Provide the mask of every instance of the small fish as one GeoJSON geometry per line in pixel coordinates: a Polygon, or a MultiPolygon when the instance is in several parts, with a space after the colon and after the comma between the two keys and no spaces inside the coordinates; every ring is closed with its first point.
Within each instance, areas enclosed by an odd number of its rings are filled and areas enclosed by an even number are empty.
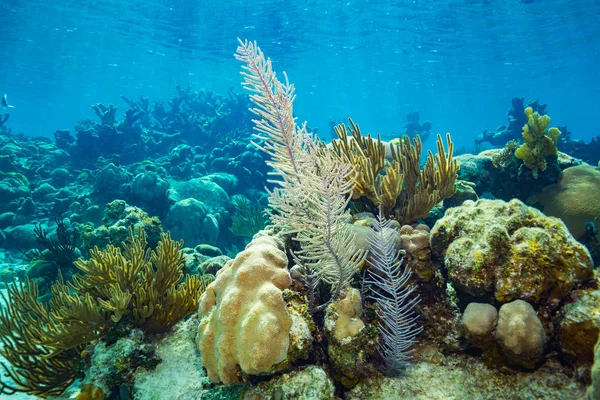
{"type": "Polygon", "coordinates": [[[7,98],[7,94],[4,94],[1,101],[2,103],[2,107],[7,108],[14,108],[14,106],[8,104],[7,98]]]}

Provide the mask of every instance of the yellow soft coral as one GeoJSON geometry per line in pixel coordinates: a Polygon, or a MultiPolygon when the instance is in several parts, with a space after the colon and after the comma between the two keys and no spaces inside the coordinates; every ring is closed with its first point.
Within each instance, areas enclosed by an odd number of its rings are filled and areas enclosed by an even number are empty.
{"type": "Polygon", "coordinates": [[[441,135],[437,137],[437,155],[429,151],[425,166],[421,169],[420,159],[422,150],[422,142],[418,135],[411,141],[407,136],[390,142],[391,161],[386,160],[386,148],[379,136],[375,140],[371,135],[363,136],[359,126],[351,120],[349,128],[342,124],[334,127],[339,139],[332,141],[333,151],[345,162],[352,164],[356,173],[354,177],[354,186],[352,194],[353,205],[360,211],[375,211],[381,205],[385,217],[392,216],[402,224],[411,223],[427,216],[432,208],[440,201],[455,194],[455,182],[459,165],[453,158],[453,145],[450,134],[446,135],[448,149],[447,153],[441,135]]]}
{"type": "Polygon", "coordinates": [[[58,396],[75,380],[81,351],[89,343],[104,336],[116,323],[129,323],[148,332],[164,332],[197,308],[199,299],[208,281],[204,278],[189,276],[183,281],[183,259],[182,242],[174,242],[168,234],[162,235],[155,251],[148,249],[145,232],[139,228],[136,236],[130,228],[129,236],[122,249],[111,245],[101,251],[97,247],[90,252],[90,259],[76,261],[75,266],[86,274],[73,276],[73,282],[65,282],[62,276],[51,288],[52,298],[47,304],[38,301],[38,286],[33,280],[9,285],[8,296],[2,295],[5,306],[0,308],[0,354],[11,364],[11,368],[2,365],[14,383],[10,384],[0,381],[0,394],[24,392],[41,397],[58,396]]]}
{"type": "Polygon", "coordinates": [[[557,154],[557,147],[558,139],[561,133],[559,129],[555,127],[546,130],[551,120],[548,115],[541,115],[537,112],[534,112],[530,106],[525,109],[525,114],[528,120],[527,124],[522,127],[523,131],[522,135],[525,143],[518,148],[515,152],[515,156],[523,161],[526,166],[532,170],[533,176],[537,178],[538,170],[544,171],[547,167],[546,160],[547,155],[557,154]]]}

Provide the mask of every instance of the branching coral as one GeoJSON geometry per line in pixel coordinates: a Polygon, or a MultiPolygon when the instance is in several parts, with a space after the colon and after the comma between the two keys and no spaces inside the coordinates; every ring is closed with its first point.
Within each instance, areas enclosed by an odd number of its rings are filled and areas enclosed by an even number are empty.
{"type": "Polygon", "coordinates": [[[11,364],[13,368],[3,367],[15,384],[1,383],[1,393],[26,392],[42,397],[54,396],[63,392],[74,380],[80,352],[84,345],[107,334],[116,323],[129,323],[150,333],[166,331],[183,318],[197,309],[199,300],[209,280],[188,275],[183,283],[183,262],[182,242],[174,242],[168,234],[163,234],[154,252],[148,249],[145,232],[140,228],[136,236],[130,227],[128,240],[123,244],[123,250],[109,244],[106,250],[92,249],[89,260],[78,259],[74,265],[85,274],[73,275],[73,282],[65,282],[61,277],[51,288],[52,298],[48,304],[39,303],[37,284],[31,281],[10,286],[8,296],[4,298],[6,306],[0,310],[0,352],[11,364]]]}
{"type": "Polygon", "coordinates": [[[561,131],[555,127],[547,129],[551,119],[548,115],[541,115],[537,112],[533,112],[532,107],[526,107],[525,112],[528,122],[522,127],[523,131],[522,135],[525,143],[518,148],[515,152],[515,156],[523,161],[526,166],[531,169],[534,176],[537,177],[538,169],[542,171],[546,170],[546,157],[553,154],[557,154],[557,148],[558,138],[561,134],[561,131]]]}
{"type": "Polygon", "coordinates": [[[433,206],[445,198],[452,196],[455,191],[455,182],[459,165],[453,158],[454,145],[447,133],[448,152],[446,152],[441,136],[437,138],[437,153],[435,157],[430,150],[424,168],[420,168],[420,157],[422,150],[422,143],[418,134],[411,143],[407,136],[391,143],[392,161],[386,161],[385,147],[379,136],[376,141],[371,135],[363,136],[358,125],[350,119],[350,126],[340,125],[334,127],[339,139],[333,142],[334,151],[342,160],[354,166],[356,171],[355,184],[352,196],[355,207],[372,211],[381,206],[386,217],[393,215],[401,224],[411,223],[428,215],[433,206]]]}
{"type": "Polygon", "coordinates": [[[12,369],[1,363],[6,374],[13,382],[0,382],[0,394],[13,394],[17,392],[24,392],[44,398],[61,394],[75,379],[75,373],[79,358],[80,347],[76,346],[67,351],[55,354],[52,347],[40,344],[48,340],[47,332],[60,324],[53,316],[48,306],[37,301],[38,289],[36,282],[27,281],[26,283],[18,283],[9,286],[7,295],[2,295],[5,305],[0,310],[0,338],[2,345],[0,349],[0,354],[11,364],[12,369]]]}
{"type": "Polygon", "coordinates": [[[96,248],[90,251],[90,260],[77,260],[74,265],[86,275],[75,275],[70,286],[76,291],[84,295],[90,295],[98,301],[101,308],[111,313],[111,320],[116,323],[124,316],[129,316],[134,325],[151,332],[159,332],[166,331],[182,318],[197,309],[202,281],[195,276],[188,276],[182,284],[184,260],[182,251],[183,241],[174,242],[168,233],[162,235],[155,252],[147,249],[146,235],[140,229],[135,237],[130,227],[130,235],[122,250],[109,244],[104,252],[96,248]]]}
{"type": "Polygon", "coordinates": [[[31,251],[25,256],[31,261],[39,261],[37,260],[49,261],[57,263],[59,267],[66,268],[70,268],[77,257],[78,251],[76,245],[78,238],[78,233],[75,231],[70,232],[63,221],[60,218],[55,221],[57,225],[56,232],[57,239],[51,238],[43,228],[41,224],[35,224],[33,231],[37,243],[45,249],[45,251],[41,251],[37,249],[31,251]]]}

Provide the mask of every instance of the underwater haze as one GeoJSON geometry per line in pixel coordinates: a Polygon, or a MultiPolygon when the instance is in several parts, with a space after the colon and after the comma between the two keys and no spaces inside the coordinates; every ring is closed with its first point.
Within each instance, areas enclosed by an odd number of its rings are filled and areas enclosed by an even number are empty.
{"type": "Polygon", "coordinates": [[[473,136],[504,123],[504,115],[511,98],[517,96],[550,104],[549,111],[557,125],[567,125],[577,139],[589,139],[598,133],[596,126],[585,123],[591,115],[600,114],[600,83],[595,73],[600,62],[600,3],[593,1],[535,0],[465,1],[235,1],[101,1],[81,0],[34,1],[3,0],[0,5],[3,33],[0,37],[0,86],[16,107],[11,116],[13,129],[33,135],[50,136],[54,128],[70,129],[75,119],[92,116],[88,104],[114,102],[117,96],[163,98],[173,93],[174,85],[201,87],[224,93],[231,87],[240,92],[238,71],[232,57],[237,37],[257,41],[274,60],[275,69],[286,72],[298,89],[297,116],[328,132],[328,118],[337,120],[351,116],[367,130],[385,135],[400,132],[408,112],[419,111],[422,118],[433,122],[433,132],[451,132],[459,145],[469,145],[473,136]]]}
{"type": "Polygon", "coordinates": [[[227,1],[205,0],[0,0],[0,400],[66,399],[83,400],[408,400],[485,399],[600,400],[600,76],[600,0],[227,1]]]}

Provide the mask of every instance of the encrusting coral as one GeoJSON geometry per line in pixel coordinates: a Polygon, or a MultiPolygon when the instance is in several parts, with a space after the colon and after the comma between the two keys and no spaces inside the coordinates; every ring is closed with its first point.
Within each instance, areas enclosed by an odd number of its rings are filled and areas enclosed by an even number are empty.
{"type": "Polygon", "coordinates": [[[0,352],[13,367],[2,366],[15,384],[1,383],[1,393],[25,392],[42,397],[59,395],[73,382],[83,346],[106,335],[117,324],[131,324],[149,333],[165,332],[184,317],[196,310],[207,280],[193,276],[183,276],[184,258],[181,242],[174,242],[168,233],[162,235],[155,251],[148,250],[145,232],[140,228],[136,236],[130,227],[129,237],[121,249],[109,244],[106,250],[93,249],[88,260],[78,259],[74,265],[85,274],[73,275],[73,281],[65,282],[61,275],[51,289],[52,297],[47,305],[38,301],[37,283],[30,281],[10,285],[4,301],[6,305],[0,311],[0,352]]]}
{"type": "Polygon", "coordinates": [[[557,154],[557,144],[561,131],[555,127],[547,129],[551,118],[547,115],[541,115],[530,107],[525,108],[525,115],[529,121],[522,127],[523,131],[522,135],[525,143],[518,148],[515,152],[515,156],[523,161],[526,166],[531,169],[534,176],[537,177],[538,169],[542,171],[546,170],[546,157],[553,154],[557,154]]]}
{"type": "Polygon", "coordinates": [[[392,161],[386,160],[386,147],[379,137],[375,140],[370,134],[366,137],[362,134],[359,126],[351,120],[348,127],[342,124],[334,127],[339,139],[332,141],[334,151],[343,161],[351,164],[356,171],[352,196],[354,206],[361,211],[374,211],[381,205],[385,217],[393,216],[400,224],[409,224],[427,216],[433,207],[442,200],[455,194],[455,182],[459,168],[457,161],[453,159],[454,146],[449,134],[447,134],[448,152],[445,150],[441,135],[437,137],[437,153],[435,157],[430,150],[424,168],[420,168],[420,158],[422,150],[422,143],[418,134],[411,143],[409,136],[390,142],[392,161]]]}

